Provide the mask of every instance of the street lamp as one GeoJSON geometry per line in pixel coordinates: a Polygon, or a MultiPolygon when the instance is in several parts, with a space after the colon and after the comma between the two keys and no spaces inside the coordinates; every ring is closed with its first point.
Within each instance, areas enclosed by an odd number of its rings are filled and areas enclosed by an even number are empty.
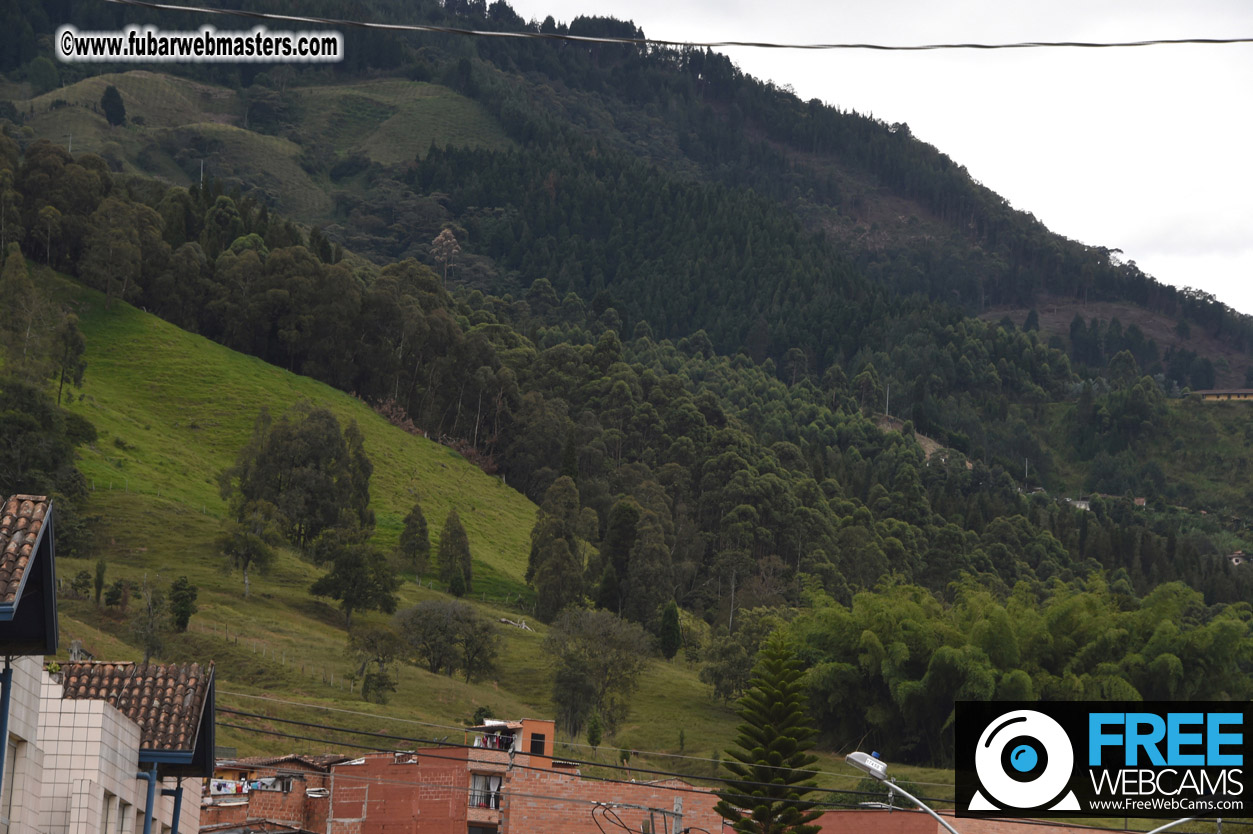
{"type": "Polygon", "coordinates": [[[881,760],[877,756],[858,751],[847,755],[846,760],[849,764],[882,782],[892,791],[897,792],[929,814],[946,829],[952,834],[959,834],[946,820],[916,797],[886,777],[887,769],[887,764],[881,760]]]}
{"type": "MultiPolygon", "coordinates": [[[[1195,820],[1197,818],[1182,818],[1155,828],[1146,834],[1158,834],[1158,832],[1162,832],[1181,824],[1195,820]]],[[[1221,818],[1219,821],[1219,829],[1221,832],[1221,818]]]]}

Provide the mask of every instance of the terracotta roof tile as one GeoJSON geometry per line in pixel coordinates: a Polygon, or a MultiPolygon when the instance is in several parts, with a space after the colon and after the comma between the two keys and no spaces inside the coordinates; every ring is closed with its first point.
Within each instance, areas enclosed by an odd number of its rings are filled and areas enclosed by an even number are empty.
{"type": "Polygon", "coordinates": [[[0,602],[14,604],[25,571],[49,507],[48,496],[17,494],[7,500],[0,515],[0,602]]]}
{"type": "Polygon", "coordinates": [[[137,724],[141,731],[141,749],[172,751],[190,750],[194,747],[206,695],[213,672],[212,662],[206,669],[197,664],[145,664],[92,661],[62,665],[63,698],[72,700],[85,699],[103,700],[111,704],[137,724]]]}
{"type": "Polygon", "coordinates": [[[240,767],[244,768],[267,767],[290,763],[302,763],[314,768],[322,770],[329,770],[330,766],[352,758],[344,755],[327,753],[318,755],[298,754],[288,754],[276,756],[253,756],[228,759],[218,761],[218,767],[240,767]]]}

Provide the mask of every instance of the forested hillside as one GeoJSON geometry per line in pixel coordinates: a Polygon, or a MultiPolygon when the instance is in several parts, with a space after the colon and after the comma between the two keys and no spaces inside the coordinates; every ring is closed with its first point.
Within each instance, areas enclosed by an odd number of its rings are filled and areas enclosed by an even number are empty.
{"type": "MultiPolygon", "coordinates": [[[[348,61],[333,68],[188,67],[184,77],[125,74],[80,79],[78,67],[43,68],[38,56],[4,52],[17,95],[0,138],[0,197],[6,280],[19,287],[30,260],[243,353],[354,394],[406,428],[441,440],[540,505],[530,538],[528,610],[552,621],[567,605],[603,608],[660,635],[671,601],[713,629],[687,645],[716,697],[738,695],[758,645],[772,627],[792,629],[810,662],[815,711],[832,743],[881,731],[883,748],[911,761],[945,763],[945,716],[953,698],[1248,697],[1250,572],[1225,558],[1246,545],[1252,439],[1244,412],[1178,399],[1184,388],[1213,386],[1219,356],[1146,336],[1138,325],[1078,315],[1067,332],[1041,332],[1036,298],[1132,304],[1243,357],[1253,346],[1253,323],[1210,298],[1161,285],[1112,253],[1061,239],[975,182],[954,162],[897,126],[827,107],[746,77],[714,53],[351,32],[348,61]],[[144,118],[92,153],[48,141],[65,111],[100,129],[93,91],[114,81],[144,118]],[[180,91],[180,110],[158,111],[142,85],[180,91]],[[422,123],[426,144],[399,158],[393,138],[422,123]],[[973,315],[1011,303],[1028,311],[1021,321],[973,315]],[[1060,499],[1096,493],[1086,510],[1060,499]],[[908,207],[908,220],[891,221],[886,206],[908,207]]],[[[351,13],[512,28],[524,25],[503,2],[412,6],[376,0],[351,13]]],[[[64,445],[55,475],[11,468],[5,482],[87,500],[64,445]]],[[[121,11],[101,2],[74,5],[77,26],[117,27],[121,11]]],[[[547,30],[639,36],[632,24],[582,18],[547,30]]],[[[67,11],[55,4],[23,20],[42,33],[67,11]]],[[[67,444],[87,442],[92,428],[60,416],[67,444]]],[[[330,1],[309,4],[335,17],[349,12],[330,1]]],[[[30,386],[52,370],[28,370],[30,386]]]]}

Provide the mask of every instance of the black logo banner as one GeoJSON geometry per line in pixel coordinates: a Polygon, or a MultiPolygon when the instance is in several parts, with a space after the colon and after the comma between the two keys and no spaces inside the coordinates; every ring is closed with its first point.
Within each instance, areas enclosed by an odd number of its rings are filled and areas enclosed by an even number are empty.
{"type": "Polygon", "coordinates": [[[1250,752],[1251,706],[1238,702],[958,702],[955,711],[957,816],[1070,817],[1126,816],[1168,818],[1205,815],[1246,816],[1246,757],[1250,752]]]}

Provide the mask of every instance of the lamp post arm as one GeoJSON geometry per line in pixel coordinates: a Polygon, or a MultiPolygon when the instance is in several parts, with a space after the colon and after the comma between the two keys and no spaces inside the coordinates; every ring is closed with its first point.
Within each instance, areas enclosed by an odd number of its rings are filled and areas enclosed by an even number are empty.
{"type": "Polygon", "coordinates": [[[946,829],[951,834],[960,834],[951,825],[936,812],[910,793],[893,782],[884,779],[883,782],[889,789],[898,793],[911,801],[921,809],[929,814],[946,829]]]}
{"type": "Polygon", "coordinates": [[[1181,824],[1195,820],[1197,818],[1183,818],[1165,824],[1154,829],[1146,834],[1156,834],[1181,824]]]}

